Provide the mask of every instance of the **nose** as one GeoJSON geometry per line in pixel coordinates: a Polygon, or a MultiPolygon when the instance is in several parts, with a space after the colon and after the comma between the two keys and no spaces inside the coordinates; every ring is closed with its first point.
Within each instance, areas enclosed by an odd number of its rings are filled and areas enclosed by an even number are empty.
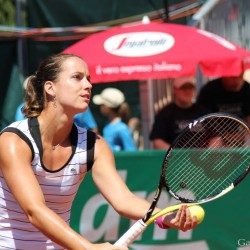
{"type": "Polygon", "coordinates": [[[92,85],[90,81],[91,80],[85,79],[84,80],[83,87],[85,88],[92,89],[92,85]]]}

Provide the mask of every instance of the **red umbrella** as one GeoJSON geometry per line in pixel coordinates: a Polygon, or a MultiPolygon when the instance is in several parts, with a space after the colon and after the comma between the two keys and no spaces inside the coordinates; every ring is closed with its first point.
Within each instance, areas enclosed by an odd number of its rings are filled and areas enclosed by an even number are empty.
{"type": "Polygon", "coordinates": [[[152,22],[148,24],[134,24],[112,28],[92,35],[74,44],[61,53],[72,53],[81,56],[88,64],[91,76],[92,83],[134,80],[173,78],[182,76],[195,75],[197,70],[198,65],[205,77],[214,77],[239,75],[242,71],[250,67],[250,53],[243,48],[215,34],[203,30],[188,26],[175,24],[152,22]]]}

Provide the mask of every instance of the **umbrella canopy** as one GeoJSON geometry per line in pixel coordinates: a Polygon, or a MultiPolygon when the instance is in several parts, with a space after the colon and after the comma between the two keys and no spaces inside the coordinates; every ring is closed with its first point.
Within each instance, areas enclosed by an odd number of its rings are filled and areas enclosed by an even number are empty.
{"type": "Polygon", "coordinates": [[[118,81],[155,79],[172,78],[184,76],[196,75],[198,65],[205,77],[237,76],[250,66],[250,53],[243,48],[215,34],[203,30],[188,26],[175,24],[151,22],[147,24],[133,24],[111,28],[107,30],[91,35],[67,48],[61,53],[72,53],[82,57],[88,63],[92,83],[100,83],[118,81]]]}

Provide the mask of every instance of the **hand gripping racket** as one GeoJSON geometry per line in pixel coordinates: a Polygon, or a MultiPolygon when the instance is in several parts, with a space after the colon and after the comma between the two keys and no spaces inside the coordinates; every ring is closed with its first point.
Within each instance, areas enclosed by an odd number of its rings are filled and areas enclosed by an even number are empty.
{"type": "Polygon", "coordinates": [[[250,133],[249,126],[243,121],[237,117],[228,114],[220,113],[214,113],[199,118],[188,125],[180,134],[169,148],[165,156],[162,166],[159,184],[152,203],[146,215],[135,223],[115,244],[121,246],[129,246],[146,228],[150,224],[158,217],[170,212],[177,210],[182,204],[168,207],[153,215],[154,211],[164,186],[170,195],[181,202],[191,205],[200,204],[214,200],[224,195],[230,191],[246,177],[250,170],[250,133]]]}

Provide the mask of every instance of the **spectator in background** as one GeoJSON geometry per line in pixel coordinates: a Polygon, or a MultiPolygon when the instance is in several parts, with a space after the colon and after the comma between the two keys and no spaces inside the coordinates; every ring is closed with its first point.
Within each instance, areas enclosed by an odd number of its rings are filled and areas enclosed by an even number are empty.
{"type": "Polygon", "coordinates": [[[197,101],[198,103],[203,105],[207,108],[212,112],[221,112],[230,113],[238,116],[244,119],[250,124],[250,84],[243,80],[243,75],[234,77],[224,77],[213,80],[204,85],[199,94],[197,101]]]}
{"type": "Polygon", "coordinates": [[[174,101],[164,107],[159,111],[155,117],[154,123],[150,135],[150,140],[152,141],[154,149],[167,149],[174,140],[179,134],[182,129],[195,119],[204,115],[208,113],[206,109],[199,105],[193,102],[196,95],[196,79],[193,77],[185,77],[183,78],[178,78],[174,79],[173,87],[174,93],[174,101]]]}
{"type": "MultiPolygon", "coordinates": [[[[96,122],[94,118],[90,109],[89,107],[85,112],[80,113],[74,116],[74,123],[78,126],[92,131],[97,133],[98,131],[98,127],[96,122]]],[[[22,109],[24,105],[24,103],[22,103],[17,107],[15,115],[15,121],[21,120],[25,119],[22,109]]],[[[29,77],[27,77],[24,82],[23,84],[23,88],[24,90],[25,91],[29,77]]]]}
{"type": "Polygon", "coordinates": [[[103,116],[104,116],[108,119],[108,123],[104,126],[103,131],[103,136],[105,140],[106,140],[113,151],[123,151],[121,150],[133,151],[137,150],[135,143],[132,137],[131,131],[127,124],[129,120],[129,109],[128,105],[125,101],[125,97],[123,93],[119,90],[115,88],[106,88],[98,95],[93,96],[93,101],[96,105],[100,105],[100,110],[103,116]]]}
{"type": "Polygon", "coordinates": [[[74,123],[78,126],[84,128],[85,128],[92,131],[96,133],[98,133],[98,127],[96,122],[90,109],[89,107],[85,112],[80,113],[76,115],[75,115],[74,119],[74,123]]]}
{"type": "Polygon", "coordinates": [[[22,109],[24,105],[24,103],[22,103],[17,107],[15,115],[15,121],[17,121],[25,119],[25,118],[22,112],[22,109]]]}

